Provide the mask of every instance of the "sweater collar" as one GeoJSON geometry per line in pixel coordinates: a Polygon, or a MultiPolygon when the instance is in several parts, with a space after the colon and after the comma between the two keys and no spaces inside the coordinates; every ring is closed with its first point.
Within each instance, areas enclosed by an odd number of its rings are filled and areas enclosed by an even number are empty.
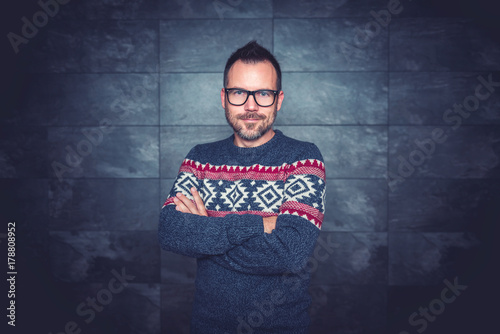
{"type": "Polygon", "coordinates": [[[235,134],[231,135],[226,141],[228,148],[231,153],[240,155],[245,156],[254,156],[262,152],[268,151],[273,149],[278,141],[283,137],[283,133],[279,130],[274,129],[275,134],[270,140],[263,144],[259,146],[253,147],[239,147],[234,144],[234,140],[235,134]]]}

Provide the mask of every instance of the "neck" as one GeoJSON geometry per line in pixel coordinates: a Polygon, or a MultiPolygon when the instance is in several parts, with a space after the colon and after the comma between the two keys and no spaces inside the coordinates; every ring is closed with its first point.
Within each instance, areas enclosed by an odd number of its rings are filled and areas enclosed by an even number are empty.
{"type": "Polygon", "coordinates": [[[241,147],[248,148],[261,146],[273,138],[275,134],[275,132],[273,129],[269,129],[264,135],[254,140],[247,140],[242,138],[236,133],[235,132],[234,141],[234,145],[241,147]]]}

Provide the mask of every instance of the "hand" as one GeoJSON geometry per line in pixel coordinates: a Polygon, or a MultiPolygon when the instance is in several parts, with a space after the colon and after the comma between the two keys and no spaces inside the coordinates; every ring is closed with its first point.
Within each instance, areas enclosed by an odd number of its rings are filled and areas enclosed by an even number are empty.
{"type": "Polygon", "coordinates": [[[269,234],[275,229],[276,225],[277,216],[273,216],[269,217],[263,217],[264,228],[264,232],[269,234]]]}
{"type": "Polygon", "coordinates": [[[184,195],[178,192],[174,198],[174,202],[176,205],[176,210],[180,211],[184,213],[190,213],[202,216],[208,216],[207,212],[202,199],[194,186],[190,189],[194,199],[194,203],[184,195]]]}

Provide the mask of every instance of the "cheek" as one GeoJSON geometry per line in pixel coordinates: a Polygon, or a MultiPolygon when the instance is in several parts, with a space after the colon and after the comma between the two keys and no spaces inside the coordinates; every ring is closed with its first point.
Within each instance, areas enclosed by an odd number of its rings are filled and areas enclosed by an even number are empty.
{"type": "Polygon", "coordinates": [[[226,105],[225,111],[226,117],[227,117],[233,120],[237,120],[237,116],[239,113],[236,109],[235,111],[233,107],[232,109],[230,105],[226,105]]]}

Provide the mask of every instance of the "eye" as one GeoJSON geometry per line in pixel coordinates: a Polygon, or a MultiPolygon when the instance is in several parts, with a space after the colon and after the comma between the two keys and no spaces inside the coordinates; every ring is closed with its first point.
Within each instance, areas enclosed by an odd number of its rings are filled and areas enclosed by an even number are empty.
{"type": "Polygon", "coordinates": [[[273,94],[272,91],[266,90],[262,90],[258,92],[260,96],[265,97],[269,97],[273,94]]]}
{"type": "Polygon", "coordinates": [[[246,91],[244,90],[232,90],[231,89],[230,94],[235,95],[245,95],[246,93],[246,91]]]}

